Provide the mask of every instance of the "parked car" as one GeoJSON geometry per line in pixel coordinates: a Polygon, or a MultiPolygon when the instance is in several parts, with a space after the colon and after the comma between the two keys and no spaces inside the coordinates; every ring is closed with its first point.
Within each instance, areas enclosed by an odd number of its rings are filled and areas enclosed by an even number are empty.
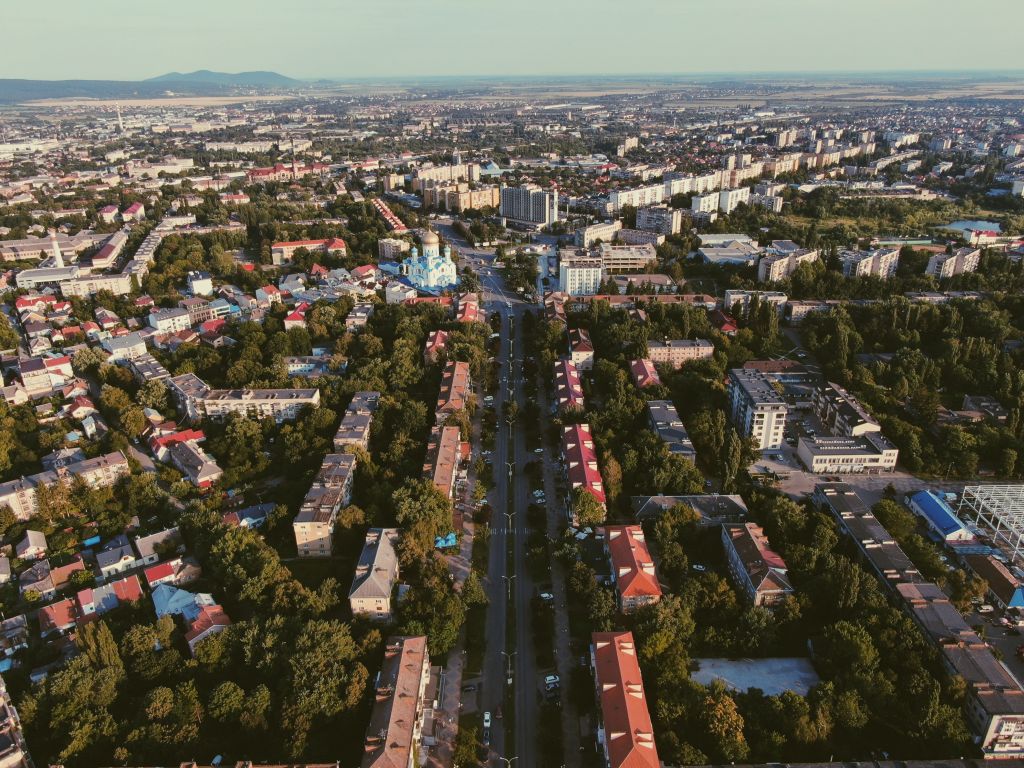
{"type": "Polygon", "coordinates": [[[986,614],[994,612],[993,606],[988,604],[982,604],[977,609],[979,613],[986,614]]]}
{"type": "Polygon", "coordinates": [[[558,687],[560,683],[560,678],[556,675],[546,675],[544,681],[546,691],[550,691],[558,687]]]}

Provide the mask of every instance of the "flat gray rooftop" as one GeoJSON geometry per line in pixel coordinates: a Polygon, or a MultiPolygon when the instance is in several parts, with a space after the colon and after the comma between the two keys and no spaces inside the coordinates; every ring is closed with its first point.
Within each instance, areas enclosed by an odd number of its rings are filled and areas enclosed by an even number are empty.
{"type": "Polygon", "coordinates": [[[778,695],[788,689],[804,697],[812,687],[819,683],[819,678],[808,658],[779,658],[730,660],[721,658],[696,659],[699,669],[691,674],[692,679],[704,685],[720,680],[731,690],[744,692],[751,688],[759,688],[768,696],[778,695]]]}

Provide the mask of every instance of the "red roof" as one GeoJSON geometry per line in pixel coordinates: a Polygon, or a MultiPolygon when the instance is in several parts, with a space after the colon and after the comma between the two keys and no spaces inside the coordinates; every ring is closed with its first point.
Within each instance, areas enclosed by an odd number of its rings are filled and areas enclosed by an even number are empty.
{"type": "Polygon", "coordinates": [[[635,384],[640,388],[657,385],[661,384],[659,375],[652,361],[648,359],[639,359],[630,362],[630,370],[635,384]]]}
{"type": "Polygon", "coordinates": [[[316,239],[312,240],[284,241],[272,243],[272,248],[287,247],[296,247],[319,246],[324,245],[327,241],[323,239],[316,239]]]}
{"type": "Polygon", "coordinates": [[[351,270],[351,275],[359,279],[370,276],[375,274],[377,269],[375,265],[369,264],[359,266],[351,270]]]}
{"type": "Polygon", "coordinates": [[[738,327],[733,318],[718,308],[710,314],[709,319],[716,328],[724,333],[731,333],[737,331],[738,327]]]}
{"type": "Polygon", "coordinates": [[[46,634],[53,631],[62,630],[77,623],[77,612],[75,602],[70,598],[65,598],[64,600],[48,605],[40,609],[38,615],[41,633],[46,634]]]}
{"type": "Polygon", "coordinates": [[[606,545],[608,549],[617,590],[622,598],[639,597],[660,597],[662,593],[657,577],[653,560],[647,547],[642,527],[636,525],[605,526],[606,545]]]}
{"type": "Polygon", "coordinates": [[[48,358],[44,361],[47,368],[57,368],[66,365],[71,366],[71,358],[67,356],[61,356],[54,358],[48,358]]]}
{"type": "Polygon", "coordinates": [[[205,440],[205,436],[204,432],[200,430],[187,429],[181,431],[152,437],[149,442],[151,449],[155,450],[159,448],[169,448],[172,444],[195,441],[197,442],[205,440]]]}
{"type": "Polygon", "coordinates": [[[174,566],[169,562],[163,562],[152,566],[144,570],[144,575],[147,581],[150,586],[162,580],[174,575],[175,571],[174,566]]]}
{"type": "Polygon", "coordinates": [[[141,600],[143,596],[141,585],[137,575],[134,574],[111,584],[118,599],[122,602],[135,602],[141,600]]]}
{"type": "Polygon", "coordinates": [[[569,337],[570,347],[573,351],[592,352],[594,349],[588,331],[582,328],[573,328],[569,330],[569,337]]]}
{"type": "Polygon", "coordinates": [[[231,621],[220,605],[201,606],[198,616],[191,624],[189,630],[185,636],[186,640],[190,645],[201,636],[215,627],[226,627],[230,625],[231,621]]]}
{"type": "Polygon", "coordinates": [[[598,689],[609,764],[610,768],[658,768],[660,764],[654,740],[653,726],[648,707],[632,632],[609,632],[592,634],[594,669],[598,689]]]}
{"type": "Polygon", "coordinates": [[[604,504],[606,499],[602,478],[599,470],[592,436],[588,424],[578,424],[564,427],[562,438],[562,451],[570,484],[573,489],[583,487],[600,503],[604,504]]]}
{"type": "Polygon", "coordinates": [[[559,407],[564,409],[569,408],[582,408],[584,404],[584,395],[576,365],[566,358],[562,358],[555,362],[555,375],[556,397],[559,407]]]}

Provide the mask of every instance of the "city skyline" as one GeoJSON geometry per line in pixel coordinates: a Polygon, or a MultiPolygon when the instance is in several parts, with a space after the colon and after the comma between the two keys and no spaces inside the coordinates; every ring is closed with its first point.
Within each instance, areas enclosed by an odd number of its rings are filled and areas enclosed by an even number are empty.
{"type": "Polygon", "coordinates": [[[685,75],[765,73],[790,74],[1011,71],[1024,67],[1012,34],[1024,20],[1024,8],[1010,0],[983,0],[975,10],[1009,22],[987,27],[987,45],[980,49],[954,45],[964,28],[956,2],[908,0],[895,7],[880,0],[866,0],[855,15],[839,18],[815,0],[784,0],[768,6],[748,0],[713,3],[650,2],[637,22],[645,38],[642,55],[626,55],[628,40],[618,36],[624,9],[610,0],[552,5],[536,0],[521,0],[518,13],[500,16],[495,4],[453,0],[413,3],[408,0],[379,0],[371,4],[306,0],[273,17],[253,13],[253,4],[230,0],[213,5],[186,0],[173,8],[146,8],[127,16],[108,0],[83,5],[61,0],[42,9],[23,3],[6,9],[11,28],[44,29],[58,40],[116,40],[116,44],[91,46],[86,57],[39,56],[39,37],[27,34],[10,38],[0,78],[141,80],[170,72],[203,69],[227,72],[270,70],[301,80],[411,79],[418,77],[516,77],[685,75]],[[646,24],[654,15],[660,23],[646,24]]]}

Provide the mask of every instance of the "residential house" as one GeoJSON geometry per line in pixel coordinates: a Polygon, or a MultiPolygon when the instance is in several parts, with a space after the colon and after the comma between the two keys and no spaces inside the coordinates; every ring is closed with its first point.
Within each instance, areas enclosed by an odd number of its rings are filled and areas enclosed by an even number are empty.
{"type": "Polygon", "coordinates": [[[200,610],[204,607],[216,605],[212,595],[205,593],[192,593],[163,582],[152,590],[151,596],[154,606],[155,613],[158,618],[168,615],[173,616],[180,616],[188,624],[198,617],[200,610]]]}
{"type": "Polygon", "coordinates": [[[370,528],[367,532],[363,548],[358,560],[349,593],[350,608],[353,615],[365,616],[375,620],[389,621],[393,616],[392,595],[399,576],[398,560],[395,549],[399,535],[398,528],[370,528]]]}
{"type": "Polygon", "coordinates": [[[185,551],[184,542],[179,529],[175,526],[156,533],[135,537],[134,542],[140,565],[151,565],[159,562],[161,556],[166,557],[175,553],[180,554],[185,551]]]}
{"type": "Polygon", "coordinates": [[[582,328],[571,328],[568,333],[569,341],[569,358],[578,371],[591,371],[594,363],[594,348],[587,330],[582,328]]]}
{"type": "Polygon", "coordinates": [[[96,559],[101,581],[107,580],[113,576],[134,568],[138,565],[134,551],[126,535],[122,534],[109,541],[101,552],[97,554],[96,559]]]}
{"type": "Polygon", "coordinates": [[[54,634],[63,634],[73,629],[77,624],[79,616],[76,602],[71,598],[66,598],[57,602],[47,605],[40,609],[37,615],[40,627],[40,637],[44,639],[54,634]]]}
{"type": "Polygon", "coordinates": [[[189,625],[185,638],[193,657],[199,643],[213,635],[224,631],[232,623],[221,606],[216,604],[211,606],[200,607],[199,614],[189,625]]]}
{"type": "Polygon", "coordinates": [[[22,538],[16,546],[15,550],[17,558],[21,560],[36,560],[45,556],[47,551],[47,544],[45,536],[42,532],[34,530],[27,530],[22,538]]]}

